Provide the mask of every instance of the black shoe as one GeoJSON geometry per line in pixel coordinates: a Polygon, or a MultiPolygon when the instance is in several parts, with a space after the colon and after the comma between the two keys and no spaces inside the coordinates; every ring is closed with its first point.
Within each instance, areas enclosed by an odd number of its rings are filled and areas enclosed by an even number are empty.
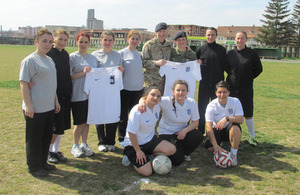
{"type": "Polygon", "coordinates": [[[54,153],[54,154],[56,158],[59,162],[66,162],[67,160],[68,159],[64,156],[62,152],[56,152],[58,153],[54,153]]]}
{"type": "Polygon", "coordinates": [[[46,160],[50,163],[54,163],[57,164],[58,163],[58,159],[57,159],[55,154],[57,153],[49,152],[48,155],[48,159],[46,160]]]}
{"type": "Polygon", "coordinates": [[[28,172],[31,174],[36,177],[45,177],[49,176],[49,174],[47,170],[43,169],[39,169],[39,170],[28,172]]]}
{"type": "Polygon", "coordinates": [[[55,167],[57,166],[53,165],[47,163],[43,165],[44,169],[47,170],[54,170],[57,168],[55,167]]]}

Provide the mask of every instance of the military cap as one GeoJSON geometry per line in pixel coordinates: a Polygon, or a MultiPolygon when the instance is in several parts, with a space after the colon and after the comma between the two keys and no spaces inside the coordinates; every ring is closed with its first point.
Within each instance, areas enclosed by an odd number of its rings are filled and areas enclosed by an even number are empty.
{"type": "Polygon", "coordinates": [[[187,38],[186,32],[182,31],[178,31],[180,32],[177,32],[173,39],[174,40],[179,39],[177,38],[186,37],[187,38]]]}
{"type": "Polygon", "coordinates": [[[157,24],[155,28],[155,32],[158,32],[160,30],[167,29],[167,24],[163,22],[160,22],[162,23],[157,24]]]}

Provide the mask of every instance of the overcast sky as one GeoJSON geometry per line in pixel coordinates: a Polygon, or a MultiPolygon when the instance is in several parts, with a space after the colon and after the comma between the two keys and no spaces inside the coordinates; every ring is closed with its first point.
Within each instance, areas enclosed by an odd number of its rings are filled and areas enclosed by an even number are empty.
{"type": "MultiPolygon", "coordinates": [[[[86,25],[87,9],[95,9],[95,18],[103,20],[105,29],[118,28],[146,28],[150,31],[154,31],[155,25],[160,22],[165,22],[168,24],[191,24],[205,26],[213,26],[213,27],[234,25],[239,26],[262,25],[259,19],[263,19],[263,14],[268,4],[268,0],[58,0],[0,0],[0,24],[3,30],[16,30],[20,27],[27,26],[63,25],[72,26],[81,26],[86,25]]],[[[290,0],[290,8],[291,10],[296,0],[290,0]]]]}

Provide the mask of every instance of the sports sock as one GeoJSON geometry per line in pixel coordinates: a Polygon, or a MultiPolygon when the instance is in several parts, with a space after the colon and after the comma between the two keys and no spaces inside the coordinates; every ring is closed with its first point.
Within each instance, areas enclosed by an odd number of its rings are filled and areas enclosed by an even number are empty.
{"type": "Polygon", "coordinates": [[[238,149],[235,149],[231,148],[230,153],[234,155],[238,155],[237,154],[238,149]]]}
{"type": "Polygon", "coordinates": [[[245,119],[245,122],[249,131],[250,137],[255,137],[254,121],[254,119],[253,118],[251,119],[245,119]]]}
{"type": "Polygon", "coordinates": [[[50,144],[49,148],[49,152],[54,152],[53,148],[53,144],[50,144]]]}
{"type": "Polygon", "coordinates": [[[53,152],[56,153],[58,152],[58,150],[61,140],[62,135],[58,135],[56,140],[55,141],[53,145],[53,152]]]}

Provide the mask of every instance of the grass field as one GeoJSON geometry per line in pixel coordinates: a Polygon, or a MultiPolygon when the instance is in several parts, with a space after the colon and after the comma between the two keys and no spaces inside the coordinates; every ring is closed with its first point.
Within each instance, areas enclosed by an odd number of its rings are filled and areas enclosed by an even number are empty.
{"type": "MultiPolygon", "coordinates": [[[[18,46],[0,45],[0,109],[1,123],[0,128],[1,132],[0,153],[0,194],[7,194],[197,194],[201,193],[224,194],[300,194],[300,119],[300,64],[294,63],[270,62],[263,62],[264,72],[255,81],[255,109],[254,116],[257,137],[260,143],[258,147],[252,147],[247,144],[248,133],[245,125],[241,126],[244,130],[240,149],[238,154],[239,166],[225,170],[215,167],[212,155],[201,146],[191,155],[192,160],[178,167],[174,167],[170,174],[163,176],[155,174],[147,178],[143,178],[134,171],[132,167],[123,167],[121,163],[122,155],[122,149],[118,144],[116,152],[101,153],[97,151],[97,139],[95,127],[91,126],[89,137],[89,145],[96,153],[95,157],[76,159],[70,153],[72,145],[72,130],[68,130],[62,139],[60,151],[64,152],[69,161],[65,164],[57,164],[57,170],[52,172],[50,177],[41,179],[36,178],[27,173],[25,150],[25,124],[21,108],[21,99],[18,78],[20,63],[22,59],[35,50],[34,46],[18,46]]],[[[69,52],[75,51],[75,48],[67,48],[69,52]]],[[[225,145],[225,149],[229,149],[229,145],[225,145]]]]}

